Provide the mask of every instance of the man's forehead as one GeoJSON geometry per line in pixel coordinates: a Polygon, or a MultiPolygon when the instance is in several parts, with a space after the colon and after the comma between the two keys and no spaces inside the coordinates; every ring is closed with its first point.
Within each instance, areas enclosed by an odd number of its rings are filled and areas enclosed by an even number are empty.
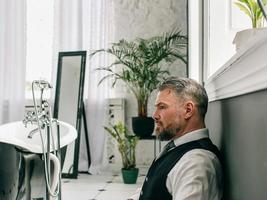
{"type": "Polygon", "coordinates": [[[176,100],[178,99],[173,97],[177,97],[174,92],[175,91],[173,91],[170,89],[166,89],[158,92],[155,104],[163,103],[176,100]]]}

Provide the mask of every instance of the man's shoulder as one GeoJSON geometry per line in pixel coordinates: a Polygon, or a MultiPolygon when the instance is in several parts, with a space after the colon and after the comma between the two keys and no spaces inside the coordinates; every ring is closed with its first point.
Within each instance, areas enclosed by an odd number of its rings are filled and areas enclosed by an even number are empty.
{"type": "Polygon", "coordinates": [[[193,187],[197,194],[201,194],[201,191],[198,191],[198,188],[206,188],[205,194],[209,193],[213,193],[220,196],[221,190],[220,190],[222,183],[222,168],[219,160],[217,156],[212,152],[208,150],[202,149],[193,149],[184,154],[182,158],[176,164],[172,169],[168,175],[167,182],[166,182],[168,190],[175,196],[180,196],[184,194],[186,196],[191,192],[193,187]],[[187,186],[192,185],[189,187],[187,186]]]}
{"type": "Polygon", "coordinates": [[[186,171],[190,172],[197,171],[206,171],[206,173],[210,172],[211,173],[216,173],[216,171],[221,171],[221,164],[217,156],[212,152],[208,150],[202,149],[193,149],[184,154],[181,158],[176,164],[170,172],[170,173],[174,173],[176,171],[180,173],[181,171],[186,172],[186,171]]]}
{"type": "Polygon", "coordinates": [[[219,162],[219,160],[217,156],[214,152],[204,149],[201,149],[195,148],[197,149],[193,149],[184,154],[181,158],[180,161],[186,161],[201,162],[199,163],[206,162],[219,162]]]}

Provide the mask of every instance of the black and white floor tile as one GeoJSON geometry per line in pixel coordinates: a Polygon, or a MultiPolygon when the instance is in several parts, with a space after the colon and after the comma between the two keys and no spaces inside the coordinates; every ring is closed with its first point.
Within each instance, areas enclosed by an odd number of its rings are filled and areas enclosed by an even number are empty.
{"type": "Polygon", "coordinates": [[[110,173],[106,173],[99,175],[92,175],[83,173],[78,175],[78,179],[62,179],[62,199],[65,200],[125,200],[135,193],[137,189],[141,187],[142,184],[145,177],[145,173],[140,172],[138,179],[136,184],[124,184],[120,173],[114,173],[108,172],[110,173]]]}

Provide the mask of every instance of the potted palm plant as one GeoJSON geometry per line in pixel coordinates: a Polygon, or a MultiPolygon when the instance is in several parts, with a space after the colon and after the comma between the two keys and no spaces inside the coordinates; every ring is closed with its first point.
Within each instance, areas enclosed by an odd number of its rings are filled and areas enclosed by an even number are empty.
{"type": "Polygon", "coordinates": [[[92,53],[91,56],[102,52],[107,53],[115,57],[115,60],[109,66],[99,67],[98,70],[104,70],[110,72],[100,80],[99,84],[107,78],[113,78],[113,87],[117,82],[117,80],[122,80],[134,94],[136,98],[138,106],[138,117],[133,117],[133,129],[134,133],[141,137],[152,134],[154,129],[154,122],[152,118],[147,116],[147,107],[149,96],[151,95],[152,91],[156,89],[159,83],[163,80],[165,76],[169,74],[169,70],[163,70],[162,65],[163,61],[170,64],[177,60],[180,60],[186,64],[187,52],[187,37],[177,30],[175,30],[168,33],[166,33],[161,36],[157,36],[146,39],[139,38],[132,41],[121,40],[117,43],[112,44],[111,48],[97,50],[92,53]],[[146,126],[146,122],[148,122],[149,126],[146,126]]]}
{"type": "Polygon", "coordinates": [[[138,140],[138,137],[130,134],[126,126],[120,122],[116,124],[109,127],[105,126],[104,129],[117,141],[118,145],[118,149],[121,155],[123,167],[122,168],[122,175],[124,183],[130,184],[132,183],[136,183],[137,178],[139,169],[136,167],[135,151],[138,140]]]}

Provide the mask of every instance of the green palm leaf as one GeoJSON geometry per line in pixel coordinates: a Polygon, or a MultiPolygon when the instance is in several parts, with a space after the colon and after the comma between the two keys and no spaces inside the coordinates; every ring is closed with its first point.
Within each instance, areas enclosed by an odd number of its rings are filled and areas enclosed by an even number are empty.
{"type": "Polygon", "coordinates": [[[113,78],[113,87],[118,79],[124,81],[129,88],[134,94],[142,109],[137,109],[145,112],[143,113],[138,113],[139,116],[147,116],[147,105],[148,99],[152,91],[156,89],[159,83],[169,74],[168,70],[161,70],[161,62],[171,63],[176,60],[180,60],[185,63],[187,63],[187,57],[186,53],[187,43],[187,37],[182,34],[180,30],[174,30],[169,33],[166,33],[161,36],[152,37],[147,39],[139,38],[132,41],[121,40],[117,43],[112,44],[111,48],[97,50],[90,54],[91,57],[104,52],[115,57],[115,61],[114,62],[105,67],[99,67],[98,70],[104,70],[111,74],[103,77],[100,81],[100,83],[109,78],[113,78]]]}

